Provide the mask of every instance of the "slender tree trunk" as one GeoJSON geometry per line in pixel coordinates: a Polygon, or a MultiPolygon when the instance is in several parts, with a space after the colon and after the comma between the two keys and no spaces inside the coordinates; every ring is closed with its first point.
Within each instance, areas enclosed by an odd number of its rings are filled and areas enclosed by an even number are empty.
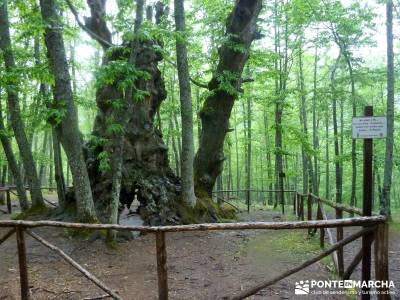
{"type": "Polygon", "coordinates": [[[7,2],[3,0],[0,4],[0,48],[2,51],[6,72],[8,74],[13,74],[10,79],[6,87],[8,109],[10,120],[20,152],[21,159],[22,159],[27,179],[29,183],[32,202],[32,206],[44,206],[44,203],[40,187],[40,183],[38,177],[35,164],[31,150],[31,146],[28,141],[20,111],[18,95],[18,90],[19,80],[15,75],[17,71],[13,54],[10,35],[7,2]]]}
{"type": "MultiPolygon", "coordinates": [[[[182,150],[181,165],[182,187],[182,197],[189,205],[194,206],[196,202],[196,198],[194,192],[193,169],[194,153],[193,128],[193,116],[192,107],[191,88],[189,78],[189,68],[187,55],[186,40],[185,41],[182,36],[176,38],[177,65],[180,91],[181,112],[182,126],[182,150]]],[[[184,0],[174,0],[174,9],[176,28],[177,34],[183,35],[186,29],[185,22],[184,0]]]]}
{"type": "MultiPolygon", "coordinates": [[[[356,144],[356,140],[352,138],[351,162],[352,160],[352,172],[351,189],[350,206],[355,206],[356,202],[357,176],[357,165],[356,144]]],[[[355,81],[353,72],[353,68],[349,54],[345,51],[344,53],[344,57],[346,61],[348,67],[350,79],[351,87],[352,109],[352,115],[353,117],[357,116],[356,95],[355,85],[355,81]]]]}
{"type": "Polygon", "coordinates": [[[97,220],[89,178],[83,153],[81,137],[79,132],[77,110],[74,103],[73,94],[71,87],[71,80],[68,68],[64,43],[56,5],[55,0],[40,0],[41,12],[43,20],[45,24],[45,39],[51,70],[54,76],[55,82],[53,90],[55,100],[53,104],[55,109],[63,110],[64,115],[61,121],[53,120],[57,134],[67,155],[73,177],[77,210],[77,219],[84,222],[91,222],[97,220]]]}
{"type": "Polygon", "coordinates": [[[54,156],[54,165],[55,179],[57,188],[57,192],[59,205],[61,209],[64,209],[66,205],[66,201],[65,197],[66,193],[66,189],[64,177],[63,166],[62,161],[61,146],[57,136],[56,132],[53,128],[52,133],[52,145],[54,156]]]}
{"type": "Polygon", "coordinates": [[[233,179],[232,172],[232,146],[230,141],[228,141],[228,168],[227,185],[227,189],[229,190],[233,190],[233,186],[232,179],[233,179]]]}
{"type": "Polygon", "coordinates": [[[325,197],[326,199],[330,199],[330,166],[329,143],[329,117],[330,113],[329,108],[329,104],[327,104],[327,106],[325,110],[325,162],[326,160],[325,167],[325,197]]]}
{"type": "Polygon", "coordinates": [[[336,185],[336,202],[341,203],[342,201],[341,196],[342,198],[342,173],[340,159],[340,149],[338,132],[337,111],[337,98],[335,84],[335,78],[336,72],[341,56],[341,52],[340,52],[332,69],[331,74],[331,91],[333,99],[333,117],[334,137],[335,159],[335,171],[336,177],[335,181],[336,185]]]}
{"type": "MultiPolygon", "coordinates": [[[[266,108],[264,106],[264,113],[263,111],[264,119],[264,130],[265,146],[267,162],[267,171],[268,185],[269,190],[273,190],[273,171],[271,159],[270,145],[269,128],[269,127],[266,108]]],[[[268,196],[268,204],[271,205],[273,204],[273,193],[269,191],[268,196]]]]}
{"type": "Polygon", "coordinates": [[[234,112],[234,119],[235,129],[234,127],[235,133],[235,145],[236,163],[236,182],[237,196],[239,199],[240,180],[240,170],[239,151],[238,130],[237,123],[236,113],[236,109],[234,112]]]}
{"type": "Polygon", "coordinates": [[[299,87],[301,104],[300,107],[300,123],[303,128],[303,132],[305,141],[302,142],[301,153],[302,151],[303,179],[303,192],[304,194],[308,193],[309,189],[309,181],[313,178],[311,170],[312,170],[311,159],[307,153],[304,144],[308,142],[308,128],[307,121],[306,94],[304,81],[303,64],[303,57],[301,45],[300,44],[299,55],[299,87]]]}
{"type": "MultiPolygon", "coordinates": [[[[46,170],[46,164],[43,162],[41,162],[39,170],[39,177],[41,185],[43,185],[45,184],[46,170]]],[[[42,156],[45,157],[47,153],[48,143],[48,130],[45,130],[43,140],[42,151],[42,156]]]]}
{"type": "Polygon", "coordinates": [[[388,0],[386,3],[386,15],[387,37],[387,110],[386,114],[387,118],[387,132],[385,156],[384,173],[382,194],[381,213],[387,216],[391,217],[390,202],[390,194],[392,182],[393,156],[394,128],[394,98],[395,88],[394,65],[393,38],[393,0],[388,0]]]}
{"type": "Polygon", "coordinates": [[[177,145],[175,137],[175,130],[174,125],[172,119],[172,112],[169,121],[169,126],[171,134],[172,143],[172,147],[174,155],[175,167],[176,174],[179,176],[180,172],[179,160],[179,156],[177,148],[177,145]]]}
{"type": "Polygon", "coordinates": [[[247,138],[246,142],[247,146],[247,163],[246,161],[247,168],[246,189],[248,190],[247,195],[248,199],[247,199],[249,207],[251,203],[251,201],[250,197],[251,193],[250,191],[252,186],[252,165],[251,161],[252,157],[252,125],[251,118],[252,114],[251,103],[251,96],[247,97],[247,138]]]}
{"type": "MultiPolygon", "coordinates": [[[[1,180],[0,184],[3,188],[6,184],[7,176],[7,165],[3,165],[2,167],[1,180]]],[[[2,204],[3,205],[5,201],[4,196],[5,196],[5,192],[1,192],[3,193],[0,193],[0,204],[2,204]]],[[[0,120],[1,123],[3,121],[1,120],[0,120]]]]}
{"type": "MultiPolygon", "coordinates": [[[[11,172],[16,185],[17,192],[20,205],[22,211],[28,210],[29,206],[26,191],[19,167],[14,154],[9,136],[7,135],[7,131],[4,124],[4,119],[2,113],[1,100],[0,103],[0,140],[3,147],[4,152],[6,156],[9,168],[11,172]]],[[[5,180],[5,171],[3,168],[3,175],[1,179],[2,186],[4,186],[5,180]]]]}
{"type": "Polygon", "coordinates": [[[200,109],[200,100],[201,102],[200,95],[200,90],[197,86],[196,91],[196,108],[197,132],[197,140],[199,145],[200,143],[201,126],[201,122],[199,117],[200,109]]]}
{"type": "Polygon", "coordinates": [[[319,149],[318,138],[317,113],[316,114],[317,107],[317,66],[319,58],[318,57],[318,47],[316,44],[315,49],[314,59],[313,82],[313,89],[312,108],[312,112],[313,134],[313,142],[314,154],[313,158],[314,166],[313,164],[314,169],[313,184],[313,191],[315,195],[319,195],[319,183],[318,176],[319,172],[318,168],[318,153],[319,149]]]}
{"type": "Polygon", "coordinates": [[[54,166],[53,161],[54,163],[54,158],[53,143],[53,139],[52,135],[49,136],[50,140],[49,145],[50,143],[49,152],[49,172],[49,178],[48,182],[50,187],[53,187],[53,182],[54,174],[53,170],[54,166]]]}

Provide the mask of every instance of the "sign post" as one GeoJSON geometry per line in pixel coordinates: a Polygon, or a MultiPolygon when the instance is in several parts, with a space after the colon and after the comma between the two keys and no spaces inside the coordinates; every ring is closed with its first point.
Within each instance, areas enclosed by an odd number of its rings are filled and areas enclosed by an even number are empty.
{"type": "MultiPolygon", "coordinates": [[[[387,134],[387,126],[386,117],[373,117],[373,106],[366,106],[364,110],[364,117],[354,117],[352,124],[352,133],[353,139],[364,139],[363,152],[363,216],[371,216],[372,212],[373,171],[373,138],[385,138],[387,134]]],[[[371,278],[371,245],[373,237],[373,233],[368,233],[362,237],[362,282],[368,282],[371,278]]],[[[361,299],[365,300],[370,298],[369,287],[363,287],[362,292],[361,299]]]]}

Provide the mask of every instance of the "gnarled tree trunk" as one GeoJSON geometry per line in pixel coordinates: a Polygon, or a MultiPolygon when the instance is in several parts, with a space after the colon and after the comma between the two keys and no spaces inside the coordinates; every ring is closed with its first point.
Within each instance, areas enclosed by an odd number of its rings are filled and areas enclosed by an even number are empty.
{"type": "Polygon", "coordinates": [[[228,38],[227,42],[222,45],[219,50],[219,62],[216,70],[208,86],[210,93],[206,100],[200,113],[202,128],[199,148],[195,158],[194,166],[195,182],[195,190],[198,197],[207,197],[211,195],[216,180],[223,168],[224,157],[223,148],[225,137],[229,129],[229,120],[234,102],[237,96],[242,81],[241,78],[242,73],[249,56],[249,50],[252,42],[258,35],[256,24],[258,16],[262,6],[262,0],[237,0],[233,9],[227,20],[226,34],[228,38]],[[239,47],[231,47],[236,44],[239,47]]]}
{"type": "MultiPolygon", "coordinates": [[[[154,125],[154,121],[157,110],[166,97],[164,82],[157,64],[162,60],[162,56],[156,51],[157,41],[141,41],[136,46],[135,70],[147,72],[149,76],[140,76],[134,81],[135,88],[133,92],[133,105],[128,106],[129,116],[123,131],[123,156],[120,198],[120,203],[130,205],[136,196],[140,203],[139,212],[146,223],[153,225],[165,223],[178,223],[180,215],[178,211],[180,206],[177,202],[180,192],[180,180],[174,174],[169,166],[167,148],[162,139],[161,133],[154,125]],[[144,97],[138,99],[140,93],[144,97]]],[[[99,218],[103,221],[109,218],[108,214],[111,205],[112,171],[101,168],[104,161],[103,157],[108,155],[105,146],[101,141],[109,138],[107,122],[114,112],[113,103],[124,98],[117,85],[122,78],[118,78],[114,83],[101,86],[96,92],[96,101],[99,109],[95,122],[93,132],[94,138],[88,143],[87,156],[87,164],[93,193],[99,218]]],[[[103,59],[103,70],[118,60],[129,63],[128,59],[132,50],[126,51],[128,44],[109,49],[103,59]]],[[[92,18],[86,18],[86,23],[103,22],[96,8],[92,8],[92,18]],[[97,21],[93,20],[98,17],[97,21]]],[[[165,7],[157,3],[156,10],[156,19],[159,23],[165,7]]],[[[102,24],[99,28],[105,28],[106,24],[102,24]]],[[[104,36],[99,32],[95,34],[104,36]]]]}

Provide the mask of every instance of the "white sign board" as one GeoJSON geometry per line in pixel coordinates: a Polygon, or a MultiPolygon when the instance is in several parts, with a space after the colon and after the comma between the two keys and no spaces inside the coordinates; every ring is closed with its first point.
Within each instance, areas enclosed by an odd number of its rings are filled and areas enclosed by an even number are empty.
{"type": "Polygon", "coordinates": [[[386,117],[377,117],[371,116],[373,117],[353,117],[352,122],[352,135],[353,139],[364,139],[385,138],[387,135],[387,121],[386,117]]]}

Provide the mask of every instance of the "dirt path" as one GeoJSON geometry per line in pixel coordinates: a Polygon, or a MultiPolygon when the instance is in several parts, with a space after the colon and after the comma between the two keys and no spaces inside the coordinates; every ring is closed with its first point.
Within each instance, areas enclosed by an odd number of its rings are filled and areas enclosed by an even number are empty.
{"type": "MultiPolygon", "coordinates": [[[[305,231],[259,231],[168,233],[167,242],[170,299],[220,299],[274,277],[312,256],[318,250],[317,241],[308,244],[305,231]]],[[[107,249],[101,240],[89,241],[79,241],[68,238],[64,230],[53,228],[41,228],[34,231],[59,247],[111,287],[118,290],[124,299],[157,299],[157,285],[154,235],[150,234],[142,236],[132,241],[121,243],[116,250],[107,249]]],[[[30,283],[32,299],[81,299],[105,294],[58,257],[32,239],[27,238],[30,283]]],[[[0,246],[0,299],[19,299],[19,280],[15,241],[14,237],[0,246]]],[[[317,263],[261,292],[250,299],[299,299],[294,294],[294,286],[296,281],[311,279],[327,279],[331,276],[322,263],[317,263]]],[[[279,220],[278,212],[258,211],[249,215],[243,213],[242,220],[279,220]]],[[[323,299],[343,299],[343,296],[331,295],[323,299]]],[[[321,299],[321,295],[309,295],[305,299],[321,299]]],[[[7,217],[1,214],[0,218],[7,217]]],[[[1,230],[0,235],[6,232],[1,230]]]]}

